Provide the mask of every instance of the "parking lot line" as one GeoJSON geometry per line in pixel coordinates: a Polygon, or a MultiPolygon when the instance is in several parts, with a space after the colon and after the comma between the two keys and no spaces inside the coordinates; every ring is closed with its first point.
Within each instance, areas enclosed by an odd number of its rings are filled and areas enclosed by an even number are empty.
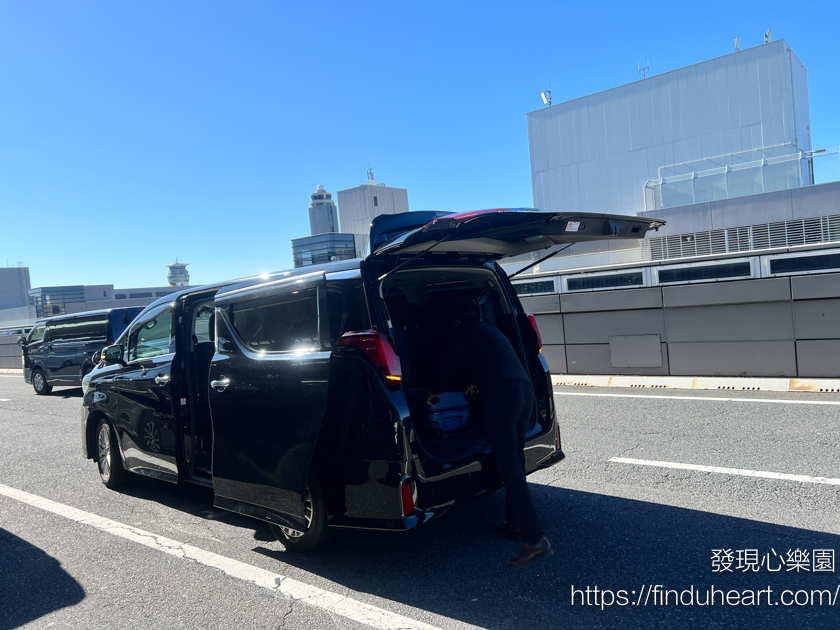
{"type": "Polygon", "coordinates": [[[602,397],[634,398],[649,399],[684,400],[728,402],[765,403],[790,404],[802,404],[819,405],[840,406],[840,401],[800,400],[772,399],[720,397],[686,396],[649,395],[637,394],[617,394],[573,392],[554,392],[554,396],[579,396],[602,397]]]}
{"type": "Polygon", "coordinates": [[[0,398],[0,402],[7,402],[11,400],[11,399],[0,398]]]}
{"type": "Polygon", "coordinates": [[[436,627],[293,579],[282,575],[124,524],[63,504],[0,484],[0,494],[7,497],[145,546],[164,553],[220,570],[230,576],[282,594],[288,597],[360,623],[384,630],[410,629],[425,630],[440,630],[436,627]]]}
{"type": "Polygon", "coordinates": [[[751,470],[699,465],[650,460],[615,457],[608,460],[612,462],[673,469],[682,469],[695,471],[754,477],[828,485],[840,485],[840,479],[836,478],[814,477],[810,476],[751,470]]]}

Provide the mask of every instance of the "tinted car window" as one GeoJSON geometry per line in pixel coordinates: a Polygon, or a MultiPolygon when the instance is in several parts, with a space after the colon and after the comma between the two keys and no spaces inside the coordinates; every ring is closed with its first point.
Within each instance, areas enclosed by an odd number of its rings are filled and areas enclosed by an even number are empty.
{"type": "Polygon", "coordinates": [[[129,339],[129,361],[151,358],[171,353],[174,339],[172,333],[172,308],[168,308],[156,316],[141,323],[131,331],[129,339]]]}
{"type": "Polygon", "coordinates": [[[331,339],[335,341],[348,331],[365,330],[371,328],[363,286],[360,281],[341,281],[328,285],[327,300],[331,339]]]}
{"type": "Polygon", "coordinates": [[[41,326],[37,326],[33,329],[30,337],[28,341],[30,343],[42,341],[45,335],[46,326],[42,325],[41,326]]]}
{"type": "Polygon", "coordinates": [[[212,342],[214,337],[213,332],[210,327],[211,319],[213,312],[212,302],[200,305],[197,309],[194,333],[196,343],[212,342]]]}
{"type": "Polygon", "coordinates": [[[244,343],[254,350],[272,352],[306,351],[319,349],[317,289],[311,288],[284,294],[244,301],[231,305],[229,312],[229,317],[236,331],[244,343]]]}
{"type": "Polygon", "coordinates": [[[141,311],[143,309],[114,310],[110,314],[111,334],[110,339],[117,340],[141,311]]]}
{"type": "Polygon", "coordinates": [[[77,320],[72,332],[77,339],[105,339],[107,331],[107,314],[84,317],[77,320]]]}

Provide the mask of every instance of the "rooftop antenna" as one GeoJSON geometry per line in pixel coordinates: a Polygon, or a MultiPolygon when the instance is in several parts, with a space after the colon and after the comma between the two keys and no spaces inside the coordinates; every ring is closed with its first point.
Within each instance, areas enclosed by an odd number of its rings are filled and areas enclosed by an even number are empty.
{"type": "Polygon", "coordinates": [[[369,164],[369,168],[367,172],[368,182],[375,181],[374,176],[370,163],[369,164]]]}
{"type": "Polygon", "coordinates": [[[735,52],[741,51],[740,50],[739,46],[740,42],[740,36],[736,36],[735,40],[734,41],[734,48],[735,52]]]}
{"type": "Polygon", "coordinates": [[[648,73],[650,68],[649,63],[649,59],[647,60],[647,64],[645,67],[641,67],[637,62],[639,72],[643,77],[643,79],[646,78],[646,74],[648,73]]]}
{"type": "Polygon", "coordinates": [[[545,105],[552,106],[552,100],[551,81],[549,81],[549,89],[541,93],[541,97],[545,105]]]}
{"type": "Polygon", "coordinates": [[[766,44],[770,42],[771,33],[771,29],[769,29],[765,32],[764,37],[764,43],[766,44]]]}

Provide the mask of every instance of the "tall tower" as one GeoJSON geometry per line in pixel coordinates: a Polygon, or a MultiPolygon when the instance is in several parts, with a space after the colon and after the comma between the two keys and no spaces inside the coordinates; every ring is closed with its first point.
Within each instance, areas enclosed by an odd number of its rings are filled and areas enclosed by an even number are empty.
{"type": "Polygon", "coordinates": [[[339,225],[338,218],[338,211],[336,206],[332,199],[332,193],[326,192],[322,185],[318,185],[316,189],[315,193],[311,194],[311,202],[309,211],[311,234],[315,235],[327,233],[337,233],[339,225]]]}
{"type": "Polygon", "coordinates": [[[189,273],[186,268],[189,263],[178,263],[176,257],[176,263],[166,265],[169,270],[167,277],[170,286],[188,286],[190,278],[189,273]]]}

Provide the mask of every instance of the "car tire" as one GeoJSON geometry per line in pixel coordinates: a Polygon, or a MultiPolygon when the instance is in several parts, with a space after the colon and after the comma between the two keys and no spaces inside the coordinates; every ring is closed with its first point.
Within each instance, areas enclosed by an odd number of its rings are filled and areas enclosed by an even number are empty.
{"type": "Polygon", "coordinates": [[[110,422],[104,418],[99,421],[96,431],[97,463],[101,481],[107,488],[112,489],[125,484],[128,479],[128,473],[124,467],[115,432],[110,422]]]}
{"type": "Polygon", "coordinates": [[[308,523],[306,531],[301,535],[295,534],[291,529],[271,523],[269,526],[278,541],[282,542],[288,551],[301,552],[310,552],[322,547],[331,539],[332,532],[327,525],[328,518],[326,508],[322,483],[314,475],[310,475],[307,481],[305,499],[305,510],[308,523]]]}
{"type": "Polygon", "coordinates": [[[36,368],[32,374],[32,382],[36,395],[47,395],[52,391],[52,387],[47,383],[46,378],[43,372],[40,368],[36,368]]]}

